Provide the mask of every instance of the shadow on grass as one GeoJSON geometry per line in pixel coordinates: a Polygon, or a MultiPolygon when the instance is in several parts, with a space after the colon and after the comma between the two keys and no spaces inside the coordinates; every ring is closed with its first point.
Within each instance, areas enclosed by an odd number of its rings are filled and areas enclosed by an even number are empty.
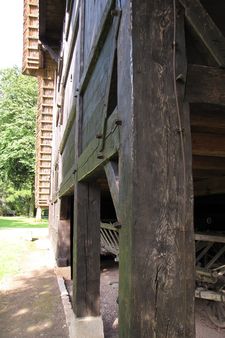
{"type": "Polygon", "coordinates": [[[48,221],[46,220],[36,221],[36,219],[34,218],[16,217],[0,217],[0,229],[5,228],[3,229],[10,228],[47,228],[48,226],[48,221]]]}

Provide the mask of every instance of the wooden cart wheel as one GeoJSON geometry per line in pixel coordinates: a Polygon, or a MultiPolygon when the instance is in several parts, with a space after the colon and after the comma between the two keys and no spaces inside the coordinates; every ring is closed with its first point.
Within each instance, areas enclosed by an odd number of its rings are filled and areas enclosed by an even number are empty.
{"type": "Polygon", "coordinates": [[[225,303],[213,301],[212,301],[208,303],[207,309],[207,313],[209,318],[213,324],[220,328],[225,328],[225,303]]]}

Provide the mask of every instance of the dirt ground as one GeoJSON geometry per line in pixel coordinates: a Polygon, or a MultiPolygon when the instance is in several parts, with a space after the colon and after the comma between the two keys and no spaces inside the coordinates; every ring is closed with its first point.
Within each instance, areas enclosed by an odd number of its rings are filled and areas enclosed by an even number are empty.
{"type": "Polygon", "coordinates": [[[7,241],[22,240],[26,241],[36,237],[35,248],[29,256],[24,257],[21,263],[20,275],[5,278],[0,284],[0,337],[5,338],[35,338],[39,337],[58,338],[68,338],[68,330],[65,319],[64,311],[62,305],[56,277],[54,273],[54,262],[51,256],[49,248],[49,243],[47,239],[47,229],[34,229],[31,234],[29,229],[20,229],[16,230],[0,230],[0,241],[7,241]]]}
{"type": "MultiPolygon", "coordinates": [[[[118,306],[117,302],[118,294],[118,284],[119,276],[118,265],[111,260],[103,259],[101,263],[101,285],[100,289],[101,299],[101,310],[104,326],[105,338],[114,338],[118,337],[118,306]]],[[[196,299],[195,309],[196,311],[195,317],[196,319],[196,338],[225,338],[225,329],[221,329],[216,327],[209,319],[206,313],[207,302],[203,300],[196,299]]],[[[72,282],[68,279],[70,279],[70,274],[65,269],[62,275],[67,280],[66,282],[68,290],[72,298],[72,282]]]]}
{"type": "MultiPolygon", "coordinates": [[[[56,277],[54,271],[54,260],[50,253],[49,246],[49,242],[46,237],[47,235],[47,229],[38,229],[30,233],[29,230],[17,229],[19,230],[1,230],[0,235],[0,241],[15,240],[20,239],[28,241],[35,237],[35,248],[21,263],[22,272],[18,276],[5,278],[0,284],[0,338],[35,338],[39,337],[58,338],[68,338],[68,329],[66,323],[56,277]]],[[[103,259],[101,263],[101,309],[104,325],[105,338],[114,338],[118,337],[118,306],[117,302],[118,292],[118,265],[113,263],[112,260],[103,259]]],[[[220,329],[214,326],[207,317],[206,310],[206,302],[201,300],[196,300],[196,338],[225,338],[225,329],[220,329]]],[[[56,274],[64,277],[67,281],[68,291],[72,292],[72,283],[70,279],[70,268],[55,269],[56,274]]]]}

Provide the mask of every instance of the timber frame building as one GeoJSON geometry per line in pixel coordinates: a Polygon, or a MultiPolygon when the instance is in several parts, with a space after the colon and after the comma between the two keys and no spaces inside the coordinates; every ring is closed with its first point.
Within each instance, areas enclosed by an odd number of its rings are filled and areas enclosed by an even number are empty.
{"type": "Polygon", "coordinates": [[[86,323],[84,338],[103,337],[99,300],[100,270],[100,233],[107,245],[106,224],[116,227],[111,239],[119,244],[119,337],[128,338],[194,337],[195,252],[194,239],[194,201],[221,196],[224,202],[225,186],[225,27],[224,19],[225,5],[222,0],[29,0],[24,0],[24,42],[23,73],[39,77],[39,98],[37,119],[36,206],[40,208],[49,206],[49,230],[58,266],[72,265],[73,275],[73,311],[77,319],[89,319],[86,323]],[[93,322],[98,328],[94,337],[91,333],[93,322]]]}

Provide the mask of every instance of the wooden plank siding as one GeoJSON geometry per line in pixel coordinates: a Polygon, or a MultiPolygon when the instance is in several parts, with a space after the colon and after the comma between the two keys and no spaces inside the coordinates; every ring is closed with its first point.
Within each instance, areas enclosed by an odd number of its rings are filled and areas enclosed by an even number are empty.
{"type": "Polygon", "coordinates": [[[103,47],[100,54],[94,70],[90,80],[86,89],[83,95],[83,108],[82,131],[82,149],[84,150],[85,148],[94,137],[96,137],[96,134],[101,133],[101,129],[102,123],[105,98],[107,83],[109,77],[110,65],[110,56],[113,52],[112,48],[114,35],[113,34],[113,27],[111,27],[103,47]]]}
{"type": "Polygon", "coordinates": [[[106,0],[97,0],[99,1],[92,0],[88,0],[90,1],[85,1],[85,11],[84,32],[85,37],[84,46],[84,66],[86,65],[90,54],[91,49],[92,49],[96,34],[99,32],[100,25],[103,14],[107,5],[107,4],[112,1],[106,0]]]}

